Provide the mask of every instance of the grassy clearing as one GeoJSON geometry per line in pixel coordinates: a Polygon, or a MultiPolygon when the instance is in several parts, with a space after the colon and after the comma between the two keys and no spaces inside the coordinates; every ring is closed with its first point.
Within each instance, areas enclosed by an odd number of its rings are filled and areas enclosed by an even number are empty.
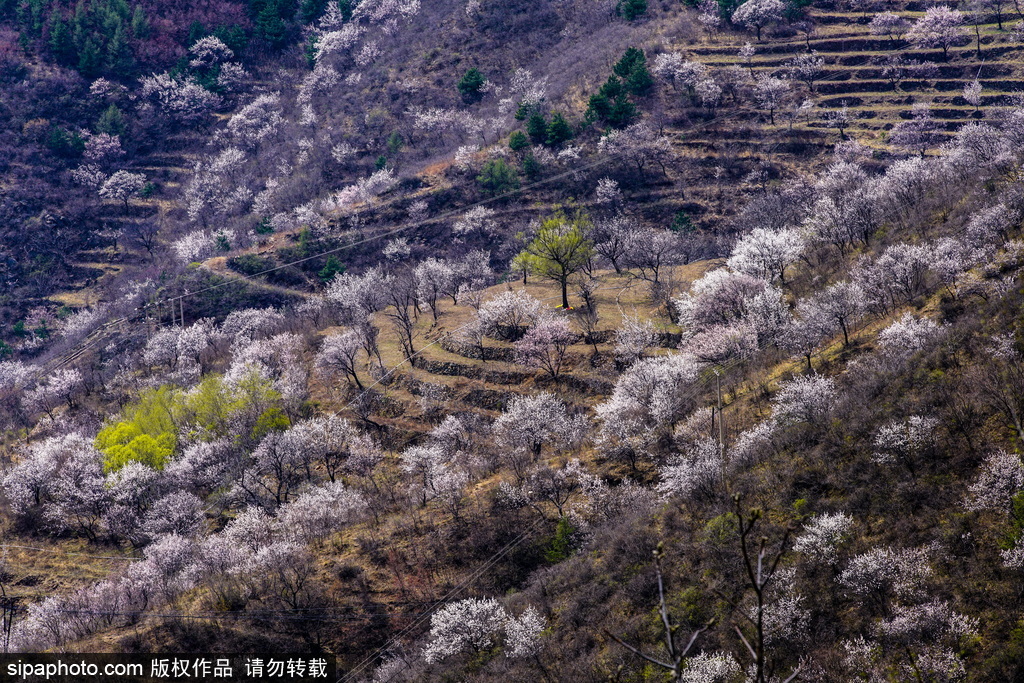
{"type": "MultiPolygon", "coordinates": [[[[561,390],[543,377],[543,373],[509,362],[471,358],[445,350],[438,341],[446,334],[455,335],[475,318],[475,310],[464,303],[455,306],[450,299],[440,303],[438,321],[434,321],[428,310],[421,313],[415,327],[414,342],[421,368],[409,365],[394,325],[385,311],[375,315],[374,323],[380,330],[378,341],[383,366],[394,371],[403,381],[390,381],[378,384],[365,366],[359,374],[363,386],[372,386],[403,406],[402,415],[388,422],[416,431],[422,429],[423,413],[419,398],[409,388],[411,383],[427,383],[446,387],[454,401],[463,408],[495,415],[493,411],[463,401],[473,392],[524,393],[540,383],[546,389],[561,390]],[[483,377],[468,377],[463,374],[434,374],[421,367],[431,363],[443,363],[483,377]],[[524,381],[513,384],[493,382],[486,378],[502,374],[524,377],[524,381]]],[[[596,345],[604,363],[594,368],[590,361],[594,348],[582,340],[568,350],[567,376],[583,380],[595,379],[607,382],[615,377],[606,363],[614,354],[614,330],[621,328],[624,316],[655,320],[657,331],[671,333],[679,331],[650,300],[647,285],[630,276],[609,271],[597,271],[593,274],[600,284],[595,296],[600,316],[598,330],[607,334],[608,340],[596,345]]],[[[318,374],[312,380],[312,399],[323,407],[338,410],[346,408],[351,396],[350,386],[318,374]]],[[[485,301],[508,289],[523,290],[545,303],[554,304],[561,300],[557,284],[530,280],[524,288],[521,281],[496,285],[487,289],[482,297],[485,301]]],[[[695,279],[723,262],[719,259],[669,268],[665,276],[675,282],[678,291],[682,291],[695,279]]],[[[567,399],[577,404],[590,405],[600,400],[568,391],[567,399]]],[[[484,348],[512,349],[510,343],[486,338],[484,348]]],[[[341,328],[332,327],[321,331],[323,337],[339,333],[341,328]]],[[[576,302],[576,296],[570,295],[570,303],[576,302]]],[[[652,353],[663,352],[653,348],[652,353]]]]}
{"type": "Polygon", "coordinates": [[[15,539],[11,534],[4,534],[5,542],[17,547],[6,547],[3,552],[12,578],[3,584],[8,596],[25,599],[34,599],[54,593],[64,593],[89,585],[121,570],[132,557],[131,553],[115,548],[99,548],[89,545],[84,539],[56,540],[33,538],[27,540],[15,539]],[[105,557],[123,557],[127,559],[102,559],[105,557]]]}

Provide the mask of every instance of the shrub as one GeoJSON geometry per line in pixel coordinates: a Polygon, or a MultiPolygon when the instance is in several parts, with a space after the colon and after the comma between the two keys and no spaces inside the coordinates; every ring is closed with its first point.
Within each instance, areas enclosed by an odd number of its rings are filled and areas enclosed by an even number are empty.
{"type": "Polygon", "coordinates": [[[239,256],[230,258],[227,261],[228,268],[247,276],[254,276],[273,267],[273,262],[269,259],[253,254],[244,254],[239,256]]]}
{"type": "Polygon", "coordinates": [[[555,532],[551,538],[548,547],[545,551],[545,559],[551,563],[557,563],[567,558],[571,555],[573,548],[573,541],[572,537],[576,530],[566,516],[562,516],[558,521],[555,532]]]}
{"type": "Polygon", "coordinates": [[[670,228],[673,232],[686,234],[693,231],[695,228],[691,218],[685,210],[680,210],[675,214],[672,222],[670,228]]]}
{"type": "Polygon", "coordinates": [[[555,113],[547,128],[546,139],[546,144],[550,146],[557,146],[573,138],[574,134],[572,128],[566,119],[559,113],[555,113]]]}
{"type": "Polygon", "coordinates": [[[138,462],[160,471],[170,458],[177,446],[177,434],[174,422],[175,405],[180,401],[179,394],[168,386],[143,391],[139,402],[125,409],[122,414],[122,419],[103,428],[96,437],[96,446],[104,455],[104,470],[109,473],[119,470],[130,462],[138,462]]]}
{"type": "Polygon", "coordinates": [[[545,144],[547,137],[548,125],[545,116],[538,112],[534,112],[527,120],[526,126],[527,132],[531,140],[535,144],[545,144]]]}
{"type": "Polygon", "coordinates": [[[628,21],[632,21],[646,13],[647,9],[647,0],[620,0],[616,5],[616,14],[623,17],[628,21]]]}
{"type": "Polygon", "coordinates": [[[47,147],[57,156],[68,159],[81,157],[85,148],[85,142],[77,132],[69,132],[59,127],[55,127],[51,129],[46,142],[47,147]]]}
{"type": "Polygon", "coordinates": [[[324,282],[329,282],[337,275],[345,272],[346,268],[335,256],[332,255],[328,257],[324,266],[318,273],[318,277],[324,282]]]}
{"type": "Polygon", "coordinates": [[[486,162],[476,180],[488,194],[498,195],[520,188],[518,173],[502,159],[493,159],[486,162]]]}
{"type": "Polygon", "coordinates": [[[103,466],[106,472],[115,472],[132,462],[138,462],[157,470],[163,469],[179,446],[179,433],[188,435],[189,441],[211,441],[229,437],[258,441],[269,432],[287,428],[289,421],[280,408],[281,394],[272,388],[272,382],[254,373],[234,383],[228,382],[220,375],[208,375],[195,387],[187,392],[168,385],[143,391],[138,402],[125,408],[118,419],[102,429],[96,437],[95,446],[104,455],[103,466]]]}
{"type": "Polygon", "coordinates": [[[256,234],[261,235],[265,235],[272,234],[274,230],[269,217],[263,217],[257,225],[255,229],[256,234]]]}
{"type": "Polygon", "coordinates": [[[528,152],[524,158],[522,163],[523,171],[526,176],[529,180],[533,180],[539,177],[542,171],[542,165],[531,152],[528,152]]]}

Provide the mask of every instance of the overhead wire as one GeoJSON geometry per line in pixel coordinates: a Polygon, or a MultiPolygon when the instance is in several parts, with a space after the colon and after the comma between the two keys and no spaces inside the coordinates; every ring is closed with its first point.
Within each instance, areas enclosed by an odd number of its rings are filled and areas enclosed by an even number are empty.
{"type": "MultiPolygon", "coordinates": [[[[515,190],[479,201],[464,207],[444,212],[427,220],[412,222],[372,236],[249,275],[237,274],[231,279],[185,294],[164,298],[162,303],[172,303],[188,296],[196,295],[240,281],[252,280],[266,274],[397,234],[418,226],[430,224],[464,212],[473,208],[501,200],[529,189],[559,180],[600,166],[611,160],[609,155],[602,159],[529,184],[515,190]]],[[[396,643],[430,616],[446,601],[461,590],[519,544],[545,520],[539,519],[528,529],[511,541],[468,577],[437,601],[432,603],[434,608],[418,614],[416,620],[393,638],[388,645],[367,656],[362,663],[338,681],[346,681],[363,669],[378,656],[396,643]]],[[[345,407],[350,408],[369,390],[378,385],[399,367],[439,342],[435,340],[404,359],[369,386],[345,407]]],[[[710,120],[676,133],[682,135],[755,110],[749,107],[738,108],[729,114],[717,116],[710,120]]],[[[79,553],[57,551],[38,547],[7,545],[2,547],[17,548],[104,559],[133,561],[141,559],[121,556],[98,556],[79,553]]],[[[217,615],[184,614],[162,615],[149,612],[97,613],[104,615],[126,614],[140,614],[181,618],[225,618],[217,615]]],[[[715,376],[705,372],[703,377],[694,383],[690,398],[695,397],[715,376]]],[[[719,366],[721,372],[725,374],[745,360],[737,357],[719,366]]],[[[106,324],[93,333],[106,330],[130,318],[120,318],[106,324]]],[[[159,302],[145,304],[136,310],[146,312],[151,306],[159,306],[159,302]]],[[[88,348],[88,344],[83,348],[76,349],[73,354],[78,357],[88,348]]],[[[364,618],[378,618],[382,615],[368,615],[364,618]]],[[[832,71],[831,76],[842,72],[832,71]]],[[[130,320],[139,319],[137,315],[130,320]]],[[[68,361],[58,362],[62,365],[68,361]]],[[[463,329],[465,325],[455,329],[463,329]]]]}
{"type": "MultiPolygon", "coordinates": [[[[165,304],[172,306],[186,298],[240,282],[255,282],[257,278],[288,267],[333,254],[397,234],[416,227],[429,224],[464,213],[468,210],[520,194],[530,189],[583,172],[604,164],[612,159],[611,153],[597,153],[603,157],[591,163],[544,178],[492,197],[486,198],[457,209],[450,210],[424,220],[416,221],[343,245],[247,275],[235,272],[219,282],[197,290],[163,297],[160,301],[145,303],[138,307],[134,316],[118,318],[97,329],[93,335],[124,322],[134,322],[147,316],[151,310],[159,311],[160,307],[165,304]]],[[[742,115],[757,112],[755,107],[746,106],[733,108],[729,114],[716,114],[706,121],[676,132],[675,136],[682,136],[742,115]]],[[[87,341],[61,358],[49,363],[59,367],[82,355],[102,338],[101,334],[92,340],[87,341]]],[[[855,66],[862,66],[870,61],[866,57],[864,62],[848,69],[829,71],[830,78],[852,74],[855,66]]],[[[41,370],[37,375],[36,380],[42,375],[41,370]]]]}

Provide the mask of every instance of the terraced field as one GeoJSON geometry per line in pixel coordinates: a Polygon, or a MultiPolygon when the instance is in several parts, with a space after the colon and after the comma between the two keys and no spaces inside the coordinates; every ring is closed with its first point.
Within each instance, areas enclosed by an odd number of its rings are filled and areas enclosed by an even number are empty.
{"type": "MultiPolygon", "coordinates": [[[[811,10],[809,20],[816,26],[810,36],[783,29],[755,44],[756,54],[748,61],[739,56],[739,49],[751,38],[744,34],[722,35],[691,50],[693,58],[715,67],[738,65],[757,75],[780,75],[787,71],[786,61],[811,49],[824,59],[824,67],[811,92],[806,85],[795,82],[797,95],[812,99],[817,107],[807,117],[808,128],[827,129],[826,112],[847,107],[851,122],[846,132],[863,143],[876,148],[885,144],[886,134],[899,120],[909,117],[912,103],[930,102],[933,115],[948,133],[968,119],[994,116],[995,109],[1013,104],[1014,96],[1024,91],[1024,73],[1021,68],[1024,45],[1014,40],[1012,28],[1020,19],[1014,15],[1005,17],[1001,31],[994,20],[980,25],[980,48],[972,24],[965,25],[962,46],[950,48],[947,61],[940,50],[916,50],[906,41],[873,36],[869,29],[870,16],[861,13],[811,10]],[[896,87],[883,75],[883,60],[898,55],[907,60],[935,64],[936,73],[926,81],[910,77],[896,87]],[[977,78],[983,87],[980,112],[963,98],[963,87],[977,78]]],[[[892,9],[911,22],[924,12],[892,9]]]]}

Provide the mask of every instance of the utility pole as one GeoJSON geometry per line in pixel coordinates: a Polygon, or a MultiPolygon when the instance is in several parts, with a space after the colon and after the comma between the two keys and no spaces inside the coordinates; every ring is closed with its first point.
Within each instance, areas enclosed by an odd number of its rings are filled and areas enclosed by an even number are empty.
{"type": "Polygon", "coordinates": [[[725,443],[724,426],[724,420],[721,385],[721,374],[717,367],[715,371],[717,387],[717,401],[718,423],[719,430],[718,437],[718,441],[720,460],[722,472],[721,473],[723,483],[725,482],[726,468],[725,443]]]}
{"type": "Polygon", "coordinates": [[[3,556],[0,560],[0,633],[2,633],[2,653],[8,653],[15,614],[17,610],[18,597],[8,596],[6,592],[5,585],[12,577],[8,570],[7,552],[5,547],[3,556]]]}

